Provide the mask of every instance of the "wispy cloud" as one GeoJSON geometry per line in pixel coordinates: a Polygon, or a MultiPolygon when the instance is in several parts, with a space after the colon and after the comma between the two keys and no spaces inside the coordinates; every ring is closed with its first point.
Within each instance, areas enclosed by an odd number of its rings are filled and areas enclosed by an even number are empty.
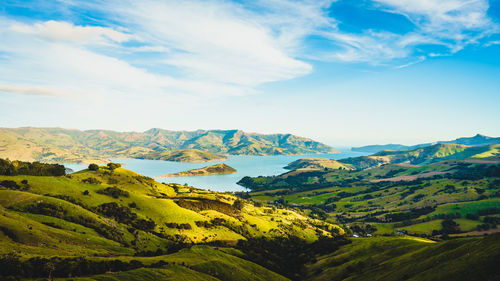
{"type": "Polygon", "coordinates": [[[374,64],[386,64],[403,67],[422,61],[427,57],[444,55],[456,52],[499,29],[487,16],[488,2],[484,0],[372,0],[378,9],[392,13],[402,14],[417,26],[414,30],[403,34],[387,30],[369,29],[356,33],[341,30],[338,21],[328,13],[333,0],[315,1],[264,0],[236,2],[217,0],[158,1],[154,0],[134,1],[110,1],[100,2],[71,0],[61,2],[69,15],[76,10],[96,11],[102,18],[98,20],[103,26],[71,23],[71,17],[64,20],[49,19],[40,21],[0,18],[0,51],[2,62],[0,66],[0,90],[26,94],[43,94],[51,96],[102,97],[161,96],[211,99],[215,97],[254,93],[257,86],[263,83],[291,79],[310,73],[313,69],[312,63],[306,60],[326,60],[338,62],[362,62],[374,64]],[[310,36],[317,36],[335,48],[318,50],[308,44],[310,36]],[[421,52],[418,47],[426,44],[444,46],[445,52],[421,52]]]}

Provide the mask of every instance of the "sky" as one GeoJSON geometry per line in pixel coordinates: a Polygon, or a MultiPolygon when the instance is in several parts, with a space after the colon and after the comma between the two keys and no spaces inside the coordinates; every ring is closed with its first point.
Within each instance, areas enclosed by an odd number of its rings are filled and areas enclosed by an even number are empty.
{"type": "Polygon", "coordinates": [[[500,137],[500,0],[365,0],[311,1],[289,0],[218,1],[208,0],[158,1],[152,0],[130,1],[28,0],[22,1],[0,0],[0,127],[40,126],[85,129],[108,129],[120,131],[142,131],[155,127],[174,130],[233,129],[262,133],[292,133],[336,146],[394,143],[412,144],[482,134],[500,137]]]}

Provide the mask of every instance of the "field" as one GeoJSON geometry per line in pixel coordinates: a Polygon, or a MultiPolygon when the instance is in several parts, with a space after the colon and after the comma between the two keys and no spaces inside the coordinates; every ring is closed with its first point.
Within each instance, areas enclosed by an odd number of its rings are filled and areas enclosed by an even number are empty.
{"type": "Polygon", "coordinates": [[[390,164],[379,167],[356,171],[333,169],[327,169],[311,171],[295,170],[278,176],[250,178],[243,178],[240,183],[254,190],[246,196],[254,200],[277,205],[291,206],[302,209],[312,215],[340,225],[358,235],[367,235],[407,233],[422,236],[433,236],[437,238],[443,234],[443,221],[452,219],[459,226],[451,232],[466,232],[494,228],[500,223],[494,216],[500,213],[500,193],[499,166],[495,161],[487,160],[478,163],[467,160],[452,159],[421,166],[396,164],[390,164]]]}

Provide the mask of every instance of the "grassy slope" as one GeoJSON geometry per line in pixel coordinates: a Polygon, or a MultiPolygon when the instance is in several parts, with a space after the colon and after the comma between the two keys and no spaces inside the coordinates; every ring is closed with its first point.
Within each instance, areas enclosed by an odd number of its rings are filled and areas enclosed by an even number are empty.
{"type": "Polygon", "coordinates": [[[242,211],[230,214],[215,209],[193,210],[180,207],[175,201],[181,198],[187,198],[192,201],[197,198],[214,200],[230,205],[237,199],[234,195],[211,192],[175,185],[165,185],[122,168],[116,169],[110,176],[107,169],[102,168],[97,172],[85,170],[66,177],[6,176],[0,176],[0,180],[15,180],[19,185],[22,180],[27,180],[30,187],[28,191],[0,190],[0,210],[6,215],[2,218],[2,225],[15,233],[18,241],[14,241],[5,235],[1,235],[0,252],[7,253],[15,247],[25,247],[27,252],[41,254],[50,254],[64,248],[67,255],[80,253],[104,255],[131,253],[131,249],[103,237],[90,227],[73,222],[66,217],[82,218],[104,224],[110,227],[120,229],[124,236],[125,243],[138,242],[133,248],[137,251],[151,251],[168,247],[169,241],[140,230],[135,236],[127,230],[130,226],[116,222],[92,211],[97,206],[104,203],[115,202],[122,206],[127,206],[132,203],[136,203],[137,208],[129,208],[141,219],[153,220],[156,224],[155,231],[170,236],[180,235],[182,239],[193,242],[226,241],[234,241],[248,237],[294,235],[311,241],[317,237],[315,224],[324,225],[324,223],[313,220],[295,211],[289,210],[274,210],[268,207],[256,207],[246,202],[242,211]],[[29,213],[29,208],[41,202],[56,205],[66,211],[65,218],[61,218],[29,213]],[[115,186],[130,193],[128,197],[115,198],[96,192],[110,186],[115,186]],[[197,226],[196,222],[208,222],[215,218],[224,218],[225,224],[211,227],[197,226]],[[189,224],[191,229],[166,228],[166,223],[189,224]],[[81,181],[91,177],[99,180],[102,184],[88,184],[81,181]],[[53,196],[65,196],[67,200],[75,200],[77,205],[53,196]],[[16,224],[16,220],[25,220],[25,224],[16,224]],[[43,248],[37,241],[42,241],[47,240],[43,248]],[[84,246],[88,241],[92,242],[88,248],[84,246]],[[51,227],[41,223],[48,223],[56,226],[51,227]],[[90,195],[82,195],[84,191],[88,191],[90,195]]]}
{"type": "MultiPolygon", "coordinates": [[[[267,269],[261,266],[238,257],[243,254],[236,250],[228,250],[205,246],[192,246],[194,247],[183,249],[176,253],[168,255],[152,257],[119,257],[119,259],[124,261],[137,260],[147,266],[159,261],[162,261],[169,264],[161,268],[143,268],[120,273],[101,275],[77,279],[74,280],[179,280],[263,280],[287,280],[286,278],[267,269]]],[[[96,258],[96,260],[104,260],[107,258],[96,258]]]]}
{"type": "Polygon", "coordinates": [[[392,234],[404,229],[410,233],[431,235],[432,230],[441,230],[442,215],[454,216],[458,213],[461,218],[456,220],[462,231],[471,231],[483,222],[479,220],[470,220],[466,219],[467,214],[477,214],[481,210],[500,208],[500,200],[498,196],[500,188],[495,178],[485,178],[477,180],[462,180],[446,178],[439,179],[421,178],[419,182],[410,183],[406,182],[390,182],[377,184],[370,182],[375,179],[440,171],[453,172],[464,163],[472,167],[485,164],[473,164],[467,163],[462,160],[448,160],[416,167],[393,164],[361,171],[343,171],[305,172],[291,172],[275,177],[261,177],[252,179],[259,189],[263,185],[271,189],[249,193],[254,200],[272,203],[280,198],[290,204],[312,208],[316,205],[326,210],[329,219],[338,223],[354,224],[363,222],[377,226],[376,234],[392,234]],[[432,212],[405,222],[406,226],[389,222],[384,222],[386,214],[406,212],[412,209],[424,208],[429,206],[437,208],[432,212]],[[383,222],[377,222],[365,216],[370,214],[383,222]]]}
{"type": "Polygon", "coordinates": [[[350,170],[353,168],[348,165],[341,163],[336,160],[332,159],[318,158],[307,158],[303,159],[300,159],[293,162],[283,168],[291,170],[302,169],[345,169],[350,170]]]}
{"type": "Polygon", "coordinates": [[[363,169],[380,166],[385,164],[396,163],[405,163],[418,165],[431,163],[449,159],[482,158],[496,156],[500,155],[499,149],[500,145],[490,145],[475,147],[471,147],[459,144],[445,143],[441,143],[408,151],[382,151],[369,156],[364,156],[342,159],[338,161],[340,162],[351,165],[358,169],[363,169]]]}
{"type": "Polygon", "coordinates": [[[332,254],[324,256],[308,268],[309,275],[307,280],[453,280],[497,280],[500,276],[500,271],[497,262],[500,258],[500,235],[496,234],[485,238],[471,238],[455,240],[439,243],[428,243],[402,238],[388,238],[382,237],[354,239],[351,245],[344,246],[338,251],[332,254]]]}

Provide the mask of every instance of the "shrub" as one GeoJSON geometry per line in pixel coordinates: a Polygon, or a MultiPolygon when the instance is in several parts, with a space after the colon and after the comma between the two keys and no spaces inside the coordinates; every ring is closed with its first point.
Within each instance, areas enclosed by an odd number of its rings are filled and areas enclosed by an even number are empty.
{"type": "Polygon", "coordinates": [[[15,181],[9,180],[4,180],[0,182],[0,186],[7,187],[5,188],[12,189],[20,189],[20,187],[15,181]]]}
{"type": "Polygon", "coordinates": [[[242,210],[244,206],[244,202],[242,200],[238,199],[234,201],[233,206],[234,208],[238,210],[242,210]]]}
{"type": "Polygon", "coordinates": [[[121,164],[117,163],[111,163],[113,162],[107,164],[107,165],[110,170],[113,170],[121,167],[121,164]]]}
{"type": "Polygon", "coordinates": [[[90,177],[82,180],[83,183],[94,184],[98,185],[101,184],[101,183],[102,182],[97,179],[93,177],[90,177]]]}
{"type": "Polygon", "coordinates": [[[97,191],[97,193],[107,195],[112,197],[116,199],[120,197],[120,196],[129,198],[129,193],[126,191],[116,187],[108,187],[104,189],[102,189],[97,191]]]}
{"type": "Polygon", "coordinates": [[[97,171],[99,170],[99,166],[97,164],[93,164],[93,163],[89,165],[88,168],[90,171],[97,171]]]}

